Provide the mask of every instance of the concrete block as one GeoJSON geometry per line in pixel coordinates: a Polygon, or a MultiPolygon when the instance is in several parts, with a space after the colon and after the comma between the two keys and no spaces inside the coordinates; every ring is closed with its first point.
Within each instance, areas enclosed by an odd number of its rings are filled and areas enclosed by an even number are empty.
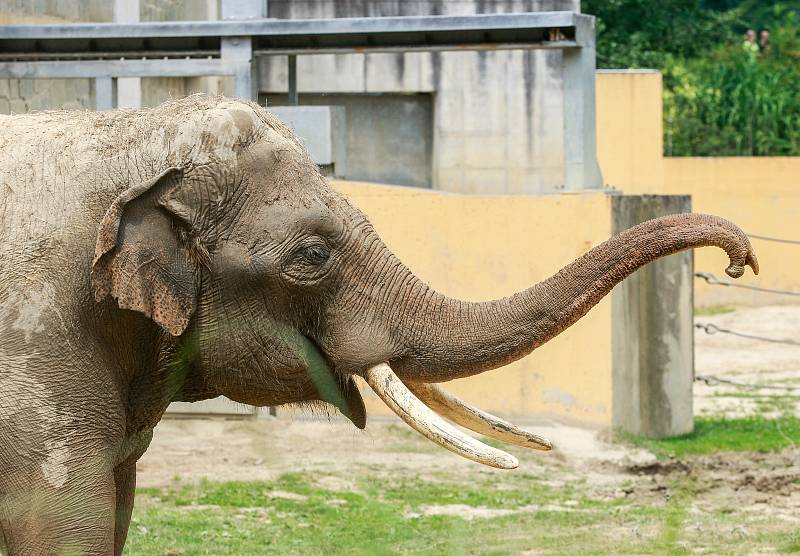
{"type": "MultiPolygon", "coordinates": [[[[692,391],[694,374],[693,365],[693,260],[691,252],[684,252],[655,261],[640,269],[615,288],[612,295],[613,427],[627,432],[657,438],[673,436],[688,433],[693,429],[692,391]]],[[[612,203],[613,232],[618,233],[648,219],[664,215],[691,211],[691,197],[682,195],[633,195],[614,197],[612,203]]]]}
{"type": "Polygon", "coordinates": [[[283,106],[269,108],[273,113],[291,128],[300,137],[313,161],[320,166],[333,166],[335,176],[340,177],[346,176],[346,146],[347,142],[344,107],[339,106],[283,106]]]}

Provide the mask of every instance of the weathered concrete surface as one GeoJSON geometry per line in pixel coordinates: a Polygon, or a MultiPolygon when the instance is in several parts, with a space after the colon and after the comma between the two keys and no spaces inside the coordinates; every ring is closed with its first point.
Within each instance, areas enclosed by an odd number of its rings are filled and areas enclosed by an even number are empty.
{"type": "MultiPolygon", "coordinates": [[[[346,124],[345,136],[348,167],[344,174],[336,174],[357,181],[368,181],[388,184],[421,187],[431,187],[433,156],[433,103],[431,94],[414,94],[349,95],[345,94],[303,94],[300,98],[300,105],[333,105],[344,107],[346,124]]],[[[278,107],[286,104],[286,95],[271,94],[267,96],[267,106],[282,118],[278,107]]]]}
{"type": "Polygon", "coordinates": [[[339,106],[326,106],[286,106],[273,108],[272,112],[291,128],[303,143],[311,158],[315,163],[332,171],[332,175],[343,178],[347,176],[345,112],[344,108],[339,106]]]}
{"type": "MultiPolygon", "coordinates": [[[[0,114],[21,113],[40,110],[63,109],[95,109],[93,79],[8,80],[0,78],[0,114]]],[[[0,24],[36,24],[82,22],[92,22],[105,23],[114,21],[115,0],[39,0],[35,1],[0,0],[0,24]]],[[[139,1],[138,19],[143,21],[201,20],[218,18],[218,0],[117,0],[117,5],[125,9],[124,19],[129,20],[134,17],[133,10],[129,4],[139,1]]],[[[158,77],[141,79],[140,104],[145,107],[156,106],[169,99],[197,92],[222,92],[221,79],[213,77],[191,78],[158,77]]],[[[123,105],[128,106],[127,96],[123,94],[123,105]]]]}
{"type": "MultiPolygon", "coordinates": [[[[334,93],[352,95],[383,93],[433,93],[433,143],[435,150],[432,163],[431,185],[436,189],[466,193],[510,194],[551,192],[564,186],[562,53],[558,51],[491,51],[483,52],[325,55],[297,57],[299,93],[334,93]]],[[[292,19],[341,17],[419,15],[459,15],[481,13],[511,13],[525,11],[580,10],[580,2],[576,0],[464,0],[397,2],[381,0],[344,1],[311,0],[300,2],[269,0],[269,17],[292,19]]],[[[259,62],[260,90],[266,94],[287,92],[287,57],[262,57],[259,62]]],[[[392,165],[392,159],[385,159],[386,166],[392,165]]]]}
{"type": "MultiPolygon", "coordinates": [[[[693,428],[692,388],[693,384],[693,258],[689,251],[655,261],[639,270],[614,289],[612,296],[612,321],[613,399],[612,422],[614,427],[624,431],[651,437],[666,437],[690,432],[693,428]]],[[[691,211],[691,198],[687,196],[638,195],[612,197],[613,232],[618,233],[648,219],[668,214],[691,211]]]]}

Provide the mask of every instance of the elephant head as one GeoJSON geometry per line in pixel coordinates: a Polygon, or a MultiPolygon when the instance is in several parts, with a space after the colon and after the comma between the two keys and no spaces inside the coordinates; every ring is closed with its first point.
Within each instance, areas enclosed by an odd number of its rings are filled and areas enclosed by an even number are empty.
{"type": "Polygon", "coordinates": [[[545,280],[507,298],[478,303],[460,301],[435,292],[402,264],[381,240],[365,216],[329,186],[291,131],[270,113],[254,104],[218,98],[197,97],[169,104],[151,113],[150,129],[134,149],[145,178],[120,192],[100,222],[91,279],[97,301],[110,295],[121,308],[142,312],[176,341],[162,356],[182,376],[175,397],[189,400],[224,395],[236,401],[260,406],[317,400],[334,404],[359,427],[365,426],[365,409],[353,377],[360,375],[391,408],[418,431],[447,448],[476,461],[503,468],[516,467],[516,459],[460,432],[440,417],[493,437],[533,448],[550,449],[549,442],[460,401],[435,384],[476,374],[520,359],[577,321],[621,280],[654,259],[698,246],[718,246],[730,256],[729,276],[741,277],[747,264],[757,273],[757,260],[745,234],[731,222],[712,216],[685,213],[648,221],[611,238],[545,280]]]}

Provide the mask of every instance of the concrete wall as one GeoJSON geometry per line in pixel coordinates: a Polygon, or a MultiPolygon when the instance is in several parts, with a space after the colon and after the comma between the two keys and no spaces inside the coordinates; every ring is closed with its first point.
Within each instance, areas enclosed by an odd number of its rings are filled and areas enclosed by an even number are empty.
{"type": "MultiPolygon", "coordinates": [[[[430,93],[434,95],[434,152],[432,186],[436,189],[469,193],[535,193],[551,191],[563,185],[562,55],[560,51],[466,52],[304,56],[298,58],[298,90],[302,93],[430,93]]],[[[269,0],[269,16],[289,19],[334,17],[493,13],[529,11],[580,10],[578,0],[459,0],[412,2],[378,0],[344,1],[308,0],[301,2],[269,0]]],[[[267,93],[286,92],[287,57],[265,57],[260,60],[260,91],[267,93]]]]}
{"type": "MultiPolygon", "coordinates": [[[[0,113],[6,114],[51,109],[93,109],[95,105],[93,79],[14,80],[0,79],[0,113]]],[[[74,22],[114,22],[114,0],[38,0],[34,1],[0,0],[0,24],[35,24],[74,22]]],[[[139,20],[144,21],[160,21],[218,19],[218,0],[117,0],[117,1],[140,1],[139,20]]],[[[168,99],[198,92],[215,92],[223,88],[220,78],[159,78],[141,79],[141,104],[146,107],[158,105],[168,99]]]]}
{"type": "MultiPolygon", "coordinates": [[[[800,157],[719,157],[715,158],[665,158],[665,192],[673,194],[691,194],[695,212],[718,214],[736,223],[749,234],[800,240],[800,157]]],[[[800,246],[751,239],[762,269],[758,277],[749,271],[739,282],[759,286],[800,292],[800,246]]],[[[700,280],[696,280],[695,301],[698,306],[729,305],[761,305],[795,303],[800,302],[800,297],[758,293],[742,289],[709,286],[700,280]]],[[[717,250],[706,249],[695,252],[696,270],[714,273],[717,277],[728,280],[724,272],[727,262],[725,255],[717,250]]]]}
{"type": "MultiPolygon", "coordinates": [[[[356,181],[366,181],[429,188],[432,180],[433,154],[433,103],[431,94],[328,94],[302,94],[299,99],[300,105],[330,105],[343,107],[345,114],[347,172],[335,175],[356,181]]],[[[263,99],[266,105],[278,110],[287,103],[286,95],[272,94],[263,99]]]]}
{"type": "Polygon", "coordinates": [[[662,78],[660,73],[652,70],[599,70],[597,74],[596,88],[597,108],[597,143],[598,159],[606,184],[629,194],[663,193],[664,183],[662,125],[662,78]]]}
{"type": "MultiPolygon", "coordinates": [[[[736,223],[750,234],[800,240],[800,157],[663,157],[662,98],[661,75],[655,72],[615,72],[598,72],[597,80],[598,156],[606,183],[628,194],[691,195],[694,212],[720,215],[736,223]]],[[[763,271],[757,277],[748,271],[738,282],[770,288],[800,291],[800,246],[752,239],[763,271]]],[[[695,305],[700,306],[725,305],[762,305],[800,302],[800,297],[764,294],[741,289],[706,285],[702,280],[695,280],[695,305]]],[[[710,272],[723,279],[727,260],[720,250],[708,248],[695,251],[695,270],[710,272]]]]}

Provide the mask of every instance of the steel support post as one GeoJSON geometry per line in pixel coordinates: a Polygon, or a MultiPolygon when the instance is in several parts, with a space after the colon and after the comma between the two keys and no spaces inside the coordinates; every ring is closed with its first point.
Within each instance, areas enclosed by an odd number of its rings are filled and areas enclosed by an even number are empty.
{"type": "Polygon", "coordinates": [[[287,73],[288,89],[288,105],[295,106],[299,104],[298,100],[297,77],[297,64],[296,55],[290,55],[287,57],[288,69],[287,73]]]}
{"type": "MultiPolygon", "coordinates": [[[[140,108],[142,103],[141,77],[120,77],[117,81],[117,89],[116,106],[124,108],[140,108]]],[[[140,20],[140,0],[114,0],[113,15],[115,23],[138,23],[140,20]]]]}
{"type": "MultiPolygon", "coordinates": [[[[229,63],[234,67],[234,96],[244,99],[257,100],[257,68],[253,54],[253,39],[249,36],[239,36],[221,39],[220,55],[224,62],[229,63]]],[[[241,20],[264,19],[267,14],[267,0],[222,0],[222,20],[241,20]]]]}
{"type": "Polygon", "coordinates": [[[597,189],[603,187],[603,180],[597,160],[596,145],[596,115],[595,83],[596,61],[594,18],[584,17],[576,21],[576,41],[580,47],[564,49],[563,53],[564,151],[564,188],[568,191],[578,191],[586,189],[597,189]]]}

